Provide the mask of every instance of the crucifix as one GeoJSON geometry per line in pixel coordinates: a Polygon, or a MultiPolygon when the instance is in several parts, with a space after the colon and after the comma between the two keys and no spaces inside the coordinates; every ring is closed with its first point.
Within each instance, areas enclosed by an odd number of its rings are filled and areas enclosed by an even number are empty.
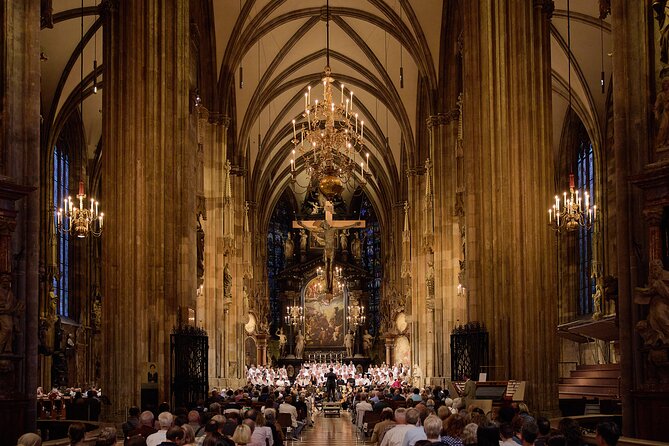
{"type": "Polygon", "coordinates": [[[325,220],[319,220],[293,221],[293,228],[300,228],[308,230],[323,239],[324,243],[324,259],[327,292],[331,294],[333,289],[333,267],[335,255],[335,246],[338,231],[345,230],[351,228],[366,228],[365,220],[333,220],[333,204],[328,200],[324,204],[325,220]]]}

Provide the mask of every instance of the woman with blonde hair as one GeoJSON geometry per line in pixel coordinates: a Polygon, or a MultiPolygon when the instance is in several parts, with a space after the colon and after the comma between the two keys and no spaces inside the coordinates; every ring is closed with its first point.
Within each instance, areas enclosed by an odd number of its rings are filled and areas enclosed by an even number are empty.
{"type": "Polygon", "coordinates": [[[193,428],[189,424],[185,424],[180,427],[184,431],[183,446],[195,445],[195,434],[193,428]]]}
{"type": "Polygon", "coordinates": [[[233,433],[232,440],[236,443],[234,444],[238,446],[242,445],[246,445],[250,442],[252,434],[251,428],[247,424],[242,424],[236,427],[234,434],[233,433]]]}

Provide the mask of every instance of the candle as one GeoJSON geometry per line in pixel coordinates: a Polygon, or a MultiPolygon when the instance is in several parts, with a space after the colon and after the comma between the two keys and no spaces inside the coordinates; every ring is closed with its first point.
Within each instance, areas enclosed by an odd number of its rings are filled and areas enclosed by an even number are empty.
{"type": "Polygon", "coordinates": [[[364,139],[364,121],[361,121],[361,140],[364,139]]]}
{"type": "Polygon", "coordinates": [[[355,131],[357,134],[358,126],[358,115],[356,112],[355,117],[356,121],[355,122],[355,131]]]}
{"type": "Polygon", "coordinates": [[[306,115],[307,114],[308,125],[310,128],[310,110],[307,109],[306,115]]]}
{"type": "Polygon", "coordinates": [[[310,97],[311,86],[308,86],[308,102],[311,102],[310,97]]]}
{"type": "Polygon", "coordinates": [[[306,93],[304,94],[305,100],[305,110],[309,109],[308,108],[308,94],[306,93]]]}
{"type": "Polygon", "coordinates": [[[293,118],[292,122],[293,128],[293,139],[296,139],[296,134],[295,121],[293,118]]]}
{"type": "Polygon", "coordinates": [[[344,84],[341,84],[341,99],[340,103],[343,103],[344,99],[343,100],[344,96],[344,84]]]}
{"type": "Polygon", "coordinates": [[[552,209],[550,209],[548,210],[549,216],[549,223],[552,223],[552,209]]]}
{"type": "Polygon", "coordinates": [[[66,199],[64,199],[64,210],[67,215],[68,209],[68,200],[66,199]]]}
{"type": "Polygon", "coordinates": [[[366,164],[368,165],[366,165],[368,172],[369,170],[369,153],[366,153],[366,164]]]}
{"type": "Polygon", "coordinates": [[[58,226],[61,226],[62,220],[62,211],[59,207],[57,214],[57,218],[58,226]]]}
{"type": "Polygon", "coordinates": [[[349,99],[347,97],[345,104],[345,109],[346,117],[348,118],[349,99]]]}
{"type": "Polygon", "coordinates": [[[95,215],[98,215],[98,206],[99,204],[96,200],[95,205],[95,215]]]}
{"type": "Polygon", "coordinates": [[[101,229],[103,225],[103,221],[104,213],[101,213],[98,218],[99,219],[99,223],[100,229],[101,229]]]}
{"type": "Polygon", "coordinates": [[[93,214],[94,204],[94,199],[91,199],[90,202],[90,210],[91,214],[93,214]]]}
{"type": "Polygon", "coordinates": [[[353,93],[351,90],[350,97],[350,110],[352,113],[353,109],[353,93]]]}
{"type": "Polygon", "coordinates": [[[361,169],[361,176],[364,176],[364,163],[362,162],[360,163],[361,169]]]}
{"type": "Polygon", "coordinates": [[[292,159],[290,160],[291,168],[291,172],[295,171],[294,170],[294,160],[292,159]]]}
{"type": "Polygon", "coordinates": [[[596,220],[597,216],[597,207],[595,204],[593,207],[593,220],[596,220]]]}

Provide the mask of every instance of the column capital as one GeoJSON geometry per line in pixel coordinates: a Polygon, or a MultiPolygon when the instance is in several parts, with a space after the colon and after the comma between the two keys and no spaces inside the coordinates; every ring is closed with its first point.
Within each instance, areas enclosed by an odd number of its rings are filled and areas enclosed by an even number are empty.
{"type": "Polygon", "coordinates": [[[231,123],[231,118],[228,116],[222,113],[218,112],[209,112],[209,122],[215,125],[220,125],[228,129],[231,123]]]}
{"type": "Polygon", "coordinates": [[[457,107],[445,113],[438,113],[434,115],[429,116],[426,120],[427,127],[430,129],[434,127],[447,125],[448,123],[457,121],[460,115],[460,111],[457,107]]]}

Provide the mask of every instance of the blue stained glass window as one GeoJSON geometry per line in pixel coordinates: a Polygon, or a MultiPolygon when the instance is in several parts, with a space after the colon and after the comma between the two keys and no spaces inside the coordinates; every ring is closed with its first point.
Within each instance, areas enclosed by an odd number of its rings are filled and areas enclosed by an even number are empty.
{"type": "Polygon", "coordinates": [[[281,307],[279,299],[279,292],[280,288],[277,278],[279,274],[285,267],[284,244],[287,235],[291,228],[291,223],[294,216],[293,208],[287,198],[284,195],[277,204],[270,220],[267,238],[267,261],[269,293],[269,304],[271,332],[275,333],[282,323],[281,307]]]}
{"type": "Polygon", "coordinates": [[[377,334],[380,327],[380,316],[379,306],[381,294],[381,286],[383,274],[381,260],[381,237],[380,226],[372,204],[366,195],[363,195],[361,202],[360,213],[360,218],[366,220],[366,228],[361,230],[364,242],[362,260],[363,266],[368,272],[372,278],[367,285],[367,290],[369,294],[369,304],[368,318],[370,329],[373,335],[377,334]]]}
{"type": "MultiPolygon", "coordinates": [[[[579,230],[577,238],[578,259],[578,311],[580,315],[585,315],[593,312],[593,303],[592,296],[595,292],[596,281],[591,277],[592,261],[592,231],[582,226],[579,230]]],[[[580,191],[588,190],[591,196],[595,198],[595,168],[593,147],[586,133],[583,129],[579,143],[577,159],[577,172],[576,174],[577,186],[580,191]]]]}
{"type": "MultiPolygon", "coordinates": [[[[54,293],[58,300],[57,310],[59,315],[69,317],[69,292],[70,288],[69,279],[69,234],[66,232],[56,232],[56,247],[57,257],[56,261],[59,271],[59,277],[54,278],[53,283],[54,293]]],[[[69,158],[65,152],[55,147],[53,153],[53,199],[55,210],[63,207],[65,198],[68,198],[68,192],[70,168],[69,158]]]]}

